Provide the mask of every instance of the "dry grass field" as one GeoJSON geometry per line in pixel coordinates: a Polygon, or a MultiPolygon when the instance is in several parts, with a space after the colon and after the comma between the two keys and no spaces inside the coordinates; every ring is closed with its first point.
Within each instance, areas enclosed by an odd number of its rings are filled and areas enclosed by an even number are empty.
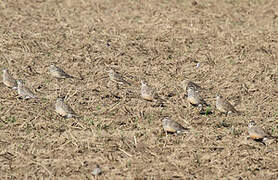
{"type": "Polygon", "coordinates": [[[30,0],[0,0],[0,67],[7,67],[14,77],[22,80],[39,96],[38,100],[23,100],[18,97],[17,92],[8,88],[1,82],[0,89],[0,179],[184,179],[278,179],[278,141],[272,141],[266,145],[247,139],[248,121],[253,120],[274,136],[278,136],[278,109],[277,105],[278,91],[278,0],[210,0],[204,1],[182,0],[142,0],[30,0]],[[192,80],[206,89],[201,92],[206,101],[212,105],[212,115],[200,115],[196,108],[186,103],[186,92],[179,86],[183,80],[192,80]],[[165,100],[164,106],[158,106],[154,103],[143,100],[140,96],[140,79],[144,79],[155,88],[160,97],[165,100]],[[54,105],[56,97],[65,96],[66,100],[81,118],[77,119],[64,119],[55,112],[54,105]],[[190,128],[190,133],[177,135],[164,133],[161,120],[165,116],[170,116],[184,126],[190,128]],[[224,115],[215,110],[215,95],[221,92],[242,113],[224,115]],[[48,70],[51,63],[55,63],[77,79],[56,80],[48,74],[48,70]],[[119,71],[132,86],[122,85],[109,81],[107,70],[111,67],[119,71]],[[94,177],[91,173],[97,163],[104,170],[100,176],[94,177]]]}

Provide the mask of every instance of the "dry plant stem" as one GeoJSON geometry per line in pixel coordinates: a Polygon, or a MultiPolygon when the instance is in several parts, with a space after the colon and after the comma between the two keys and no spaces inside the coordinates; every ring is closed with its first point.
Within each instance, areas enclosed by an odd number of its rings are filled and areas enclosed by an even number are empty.
{"type": "Polygon", "coordinates": [[[118,149],[128,156],[131,157],[133,156],[122,149],[120,148],[119,148],[118,149]]]}

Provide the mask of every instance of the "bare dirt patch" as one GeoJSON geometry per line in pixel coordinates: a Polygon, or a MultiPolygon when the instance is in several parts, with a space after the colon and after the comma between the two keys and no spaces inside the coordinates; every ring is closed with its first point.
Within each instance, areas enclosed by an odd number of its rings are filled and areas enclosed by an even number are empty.
{"type": "Polygon", "coordinates": [[[117,0],[105,1],[74,0],[64,1],[4,1],[0,2],[0,59],[1,67],[7,67],[16,78],[23,79],[28,87],[35,91],[41,100],[19,100],[16,92],[0,85],[0,163],[0,179],[29,179],[39,177],[77,179],[93,179],[91,172],[97,163],[104,170],[99,179],[175,179],[214,179],[221,178],[234,179],[255,177],[269,179],[278,179],[278,150],[277,141],[266,146],[246,139],[248,121],[253,120],[274,135],[278,135],[277,115],[278,41],[278,1],[255,0],[193,1],[121,1],[117,0]],[[212,106],[214,113],[208,116],[198,114],[195,108],[187,105],[184,93],[179,84],[186,79],[192,80],[208,90],[201,93],[212,106]],[[140,81],[144,77],[166,101],[165,107],[159,107],[140,98],[140,81]],[[190,134],[165,136],[160,119],[167,115],[184,125],[191,128],[190,134]],[[78,114],[83,116],[79,119],[64,119],[55,113],[53,105],[57,96],[67,96],[67,101],[78,114]],[[217,92],[228,98],[243,113],[239,115],[219,115],[215,109],[215,97],[217,92]],[[85,78],[82,80],[76,79],[56,80],[49,76],[48,69],[51,63],[56,63],[71,75],[85,78]],[[111,66],[125,76],[132,86],[123,86],[110,82],[106,71],[111,66]]]}

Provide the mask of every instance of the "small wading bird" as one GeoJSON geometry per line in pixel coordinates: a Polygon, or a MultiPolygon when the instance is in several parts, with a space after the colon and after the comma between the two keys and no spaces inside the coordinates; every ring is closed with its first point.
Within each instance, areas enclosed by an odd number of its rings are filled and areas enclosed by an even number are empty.
{"type": "Polygon", "coordinates": [[[156,101],[161,100],[160,98],[154,89],[150,86],[145,81],[141,80],[141,97],[146,100],[149,101],[156,101]]]}
{"type": "Polygon", "coordinates": [[[17,82],[18,86],[17,89],[19,97],[20,96],[24,99],[37,98],[37,96],[35,96],[33,92],[28,88],[24,85],[22,80],[18,80],[17,82]]]}
{"type": "Polygon", "coordinates": [[[222,95],[218,94],[217,93],[216,100],[216,108],[222,113],[228,113],[226,114],[233,113],[238,113],[238,112],[234,107],[234,106],[229,103],[222,95]]]}
{"type": "Polygon", "coordinates": [[[65,71],[58,67],[53,64],[51,64],[49,69],[50,75],[54,77],[59,79],[74,78],[74,77],[66,73],[65,71]]]}
{"type": "Polygon", "coordinates": [[[76,114],[70,106],[63,101],[65,100],[61,98],[57,98],[56,100],[55,107],[56,112],[63,117],[68,118],[75,118],[80,117],[76,115],[76,114]]]}
{"type": "Polygon", "coordinates": [[[173,120],[169,117],[166,117],[162,119],[163,128],[167,135],[167,133],[174,133],[178,134],[182,133],[187,132],[190,130],[186,128],[185,128],[181,125],[175,121],[173,120]]]}
{"type": "Polygon", "coordinates": [[[274,136],[272,136],[263,129],[261,127],[257,126],[255,122],[254,121],[250,121],[248,125],[248,132],[249,136],[248,137],[256,141],[259,141],[263,143],[269,139],[277,139],[278,137],[274,136]]]}
{"type": "Polygon", "coordinates": [[[2,71],[3,75],[2,73],[3,82],[6,86],[13,89],[17,89],[17,85],[18,87],[16,79],[13,78],[11,74],[10,74],[8,69],[7,68],[3,68],[2,71]]]}
{"type": "Polygon", "coordinates": [[[188,94],[187,101],[191,104],[195,106],[208,106],[208,105],[204,100],[199,93],[198,89],[197,91],[196,88],[193,86],[189,86],[187,92],[188,94]]]}
{"type": "Polygon", "coordinates": [[[117,72],[112,69],[110,69],[109,71],[108,69],[109,78],[111,81],[121,84],[128,84],[130,86],[131,84],[125,80],[124,80],[123,76],[122,76],[117,72]]]}

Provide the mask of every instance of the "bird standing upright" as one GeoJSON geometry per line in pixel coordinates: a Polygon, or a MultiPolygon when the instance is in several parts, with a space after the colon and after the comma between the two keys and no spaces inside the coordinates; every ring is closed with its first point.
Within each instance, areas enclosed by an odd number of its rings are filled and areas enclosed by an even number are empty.
{"type": "Polygon", "coordinates": [[[56,100],[55,107],[56,112],[63,117],[68,118],[80,117],[77,115],[76,114],[70,106],[63,101],[65,100],[61,98],[57,98],[56,100]]]}
{"type": "Polygon", "coordinates": [[[255,122],[254,121],[250,121],[248,125],[248,133],[250,138],[254,140],[265,142],[267,139],[272,138],[277,138],[270,135],[270,134],[265,131],[261,127],[257,126],[255,122]]]}
{"type": "Polygon", "coordinates": [[[234,107],[234,106],[229,103],[222,95],[218,94],[217,93],[216,100],[216,108],[222,113],[238,113],[238,112],[234,107]]]}
{"type": "Polygon", "coordinates": [[[8,69],[7,68],[3,68],[2,73],[3,73],[2,75],[3,79],[3,83],[8,87],[13,89],[17,89],[17,85],[18,87],[16,79],[13,78],[11,74],[10,74],[8,69]]]}
{"type": "Polygon", "coordinates": [[[19,96],[20,96],[24,99],[37,98],[37,96],[35,96],[33,92],[27,87],[24,85],[22,80],[18,80],[17,82],[18,86],[17,89],[19,96]]]}
{"type": "Polygon", "coordinates": [[[56,78],[61,79],[70,78],[74,78],[74,77],[66,73],[65,71],[58,67],[53,64],[51,64],[49,70],[50,75],[56,78]]]}
{"type": "Polygon", "coordinates": [[[146,100],[149,101],[157,101],[159,98],[156,92],[152,87],[147,84],[148,83],[142,80],[141,83],[141,97],[146,100]]]}
{"type": "Polygon", "coordinates": [[[191,104],[195,106],[201,106],[205,105],[208,106],[208,105],[204,100],[199,93],[198,89],[197,91],[196,88],[193,86],[189,86],[188,89],[187,93],[188,93],[187,101],[191,104]]]}
{"type": "Polygon", "coordinates": [[[121,84],[128,84],[130,86],[131,84],[125,80],[124,81],[123,75],[122,77],[119,73],[112,69],[110,69],[109,71],[108,69],[109,78],[111,81],[121,84]]]}
{"type": "Polygon", "coordinates": [[[181,125],[175,121],[173,120],[169,117],[166,117],[162,119],[163,128],[166,133],[167,133],[167,132],[180,134],[181,133],[186,132],[190,129],[185,128],[181,125]]]}

